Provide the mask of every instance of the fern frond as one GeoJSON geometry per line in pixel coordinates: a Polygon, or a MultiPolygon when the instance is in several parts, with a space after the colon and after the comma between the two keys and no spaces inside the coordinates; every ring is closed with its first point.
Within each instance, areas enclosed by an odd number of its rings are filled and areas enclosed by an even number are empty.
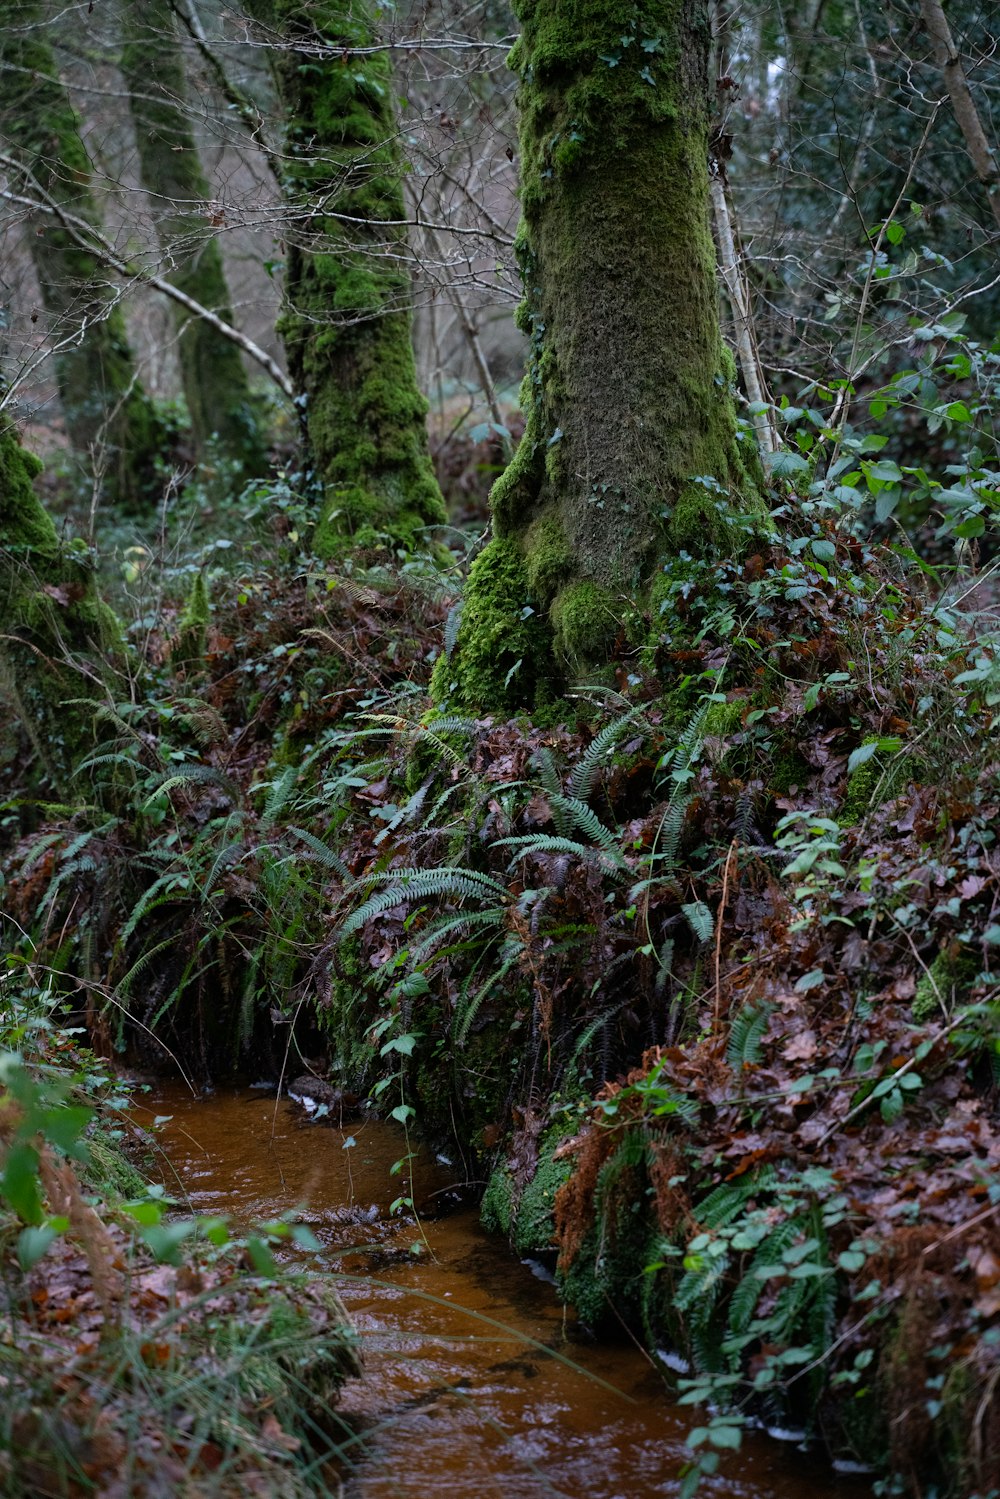
{"type": "Polygon", "coordinates": [[[75,769],[74,775],[80,775],[93,768],[111,765],[118,767],[125,766],[135,775],[143,768],[135,754],[118,751],[93,755],[78,764],[75,769]]]}
{"type": "Polygon", "coordinates": [[[156,906],[167,903],[176,898],[177,892],[183,890],[188,898],[194,893],[189,875],[185,872],[169,869],[141,894],[119,935],[117,946],[119,950],[124,948],[143,916],[156,906]]]}
{"type": "Polygon", "coordinates": [[[516,966],[517,958],[510,958],[490,974],[461,1011],[457,1009],[453,1021],[455,1044],[459,1049],[464,1046],[476,1017],[483,1004],[493,990],[501,984],[508,974],[516,966]]]}
{"type": "Polygon", "coordinates": [[[428,793],[429,787],[429,782],[419,787],[401,808],[400,807],[382,830],[376,835],[373,841],[376,845],[380,843],[400,826],[404,822],[412,824],[416,819],[428,793]]]}
{"type": "Polygon", "coordinates": [[[632,874],[617,848],[611,856],[602,848],[589,847],[572,839],[543,834],[529,834],[509,837],[494,841],[493,847],[513,847],[518,849],[507,868],[512,868],[524,857],[553,853],[574,855],[583,860],[595,860],[603,865],[606,872],[620,881],[632,874]]]}
{"type": "Polygon", "coordinates": [[[57,831],[42,835],[31,847],[24,856],[19,871],[22,878],[29,872],[44,852],[50,848],[60,840],[62,833],[57,831]]]}
{"type": "Polygon", "coordinates": [[[572,825],[588,836],[619,864],[625,865],[620,850],[620,835],[607,828],[587,803],[576,798],[555,794],[548,797],[555,818],[557,811],[562,812],[572,825]]]}
{"type": "Polygon", "coordinates": [[[352,883],[353,879],[347,866],[337,854],[318,838],[307,830],[296,826],[289,826],[288,831],[300,839],[310,850],[318,862],[337,873],[345,883],[352,883]]]}
{"type": "Polygon", "coordinates": [[[202,765],[176,766],[171,774],[155,788],[144,803],[141,810],[145,813],[158,797],[169,792],[179,786],[192,784],[199,785],[211,784],[219,787],[234,804],[240,801],[240,791],[232,779],[214,767],[202,765]]]}
{"type": "Polygon", "coordinates": [[[589,1046],[595,1035],[606,1026],[623,1007],[625,1001],[600,1013],[585,1027],[578,1038],[568,1062],[568,1068],[572,1068],[589,1046]]]}
{"type": "Polygon", "coordinates": [[[567,838],[572,831],[573,821],[565,806],[567,799],[563,794],[562,785],[551,751],[546,747],[541,747],[534,752],[532,760],[538,769],[541,782],[549,802],[552,812],[557,834],[567,838]]]}
{"type": "Polygon", "coordinates": [[[122,997],[126,997],[129,993],[133,983],[155,956],[166,949],[174,946],[176,942],[175,934],[171,934],[155,944],[151,948],[144,950],[116,986],[116,993],[122,997]]]}
{"type": "MultiPolygon", "coordinates": [[[[288,765],[279,777],[267,784],[267,794],[261,814],[260,821],[261,828],[266,829],[273,825],[283,810],[296,784],[298,776],[298,768],[294,765],[288,765]]],[[[258,786],[255,790],[264,789],[258,786]]]]}
{"type": "Polygon", "coordinates": [[[506,901],[507,889],[489,877],[470,870],[445,867],[436,870],[414,869],[392,872],[369,877],[369,883],[388,883],[390,888],[370,898],[347,918],[341,929],[341,939],[351,935],[375,916],[395,906],[439,896],[446,896],[481,900],[488,894],[506,901]]]}
{"type": "Polygon", "coordinates": [[[410,948],[409,962],[413,968],[423,963],[445,942],[460,937],[464,938],[489,927],[502,927],[506,917],[506,907],[492,907],[482,911],[467,911],[440,917],[431,925],[420,941],[410,948]]]}
{"type": "Polygon", "coordinates": [[[727,1063],[734,1071],[740,1072],[743,1067],[758,1064],[761,1058],[761,1042],[766,1031],[773,1007],[766,1003],[761,1004],[747,1003],[740,1008],[732,1022],[727,1050],[727,1063]]]}
{"type": "Polygon", "coordinates": [[[767,1188],[774,1182],[774,1169],[766,1165],[757,1170],[747,1173],[733,1181],[724,1183],[712,1191],[694,1208],[694,1219],[706,1231],[715,1231],[731,1222],[742,1210],[748,1200],[767,1188]]]}
{"type": "Polygon", "coordinates": [[[570,796],[584,800],[592,793],[598,776],[617,743],[645,712],[644,706],[636,706],[610,722],[598,733],[574,768],[570,777],[569,786],[570,796]]]}
{"type": "Polygon", "coordinates": [[[681,909],[695,938],[701,943],[706,943],[710,941],[714,933],[714,919],[710,910],[701,900],[682,905],[681,909]]]}
{"type": "Polygon", "coordinates": [[[460,600],[449,609],[446,619],[444,631],[444,649],[445,655],[449,660],[453,653],[457,641],[463,613],[464,601],[460,600]]]}
{"type": "Polygon", "coordinates": [[[680,792],[673,796],[665,812],[657,833],[656,852],[660,878],[667,878],[672,876],[677,867],[681,836],[687,811],[691,801],[690,794],[680,792]]]}
{"type": "Polygon", "coordinates": [[[246,850],[246,846],[243,840],[239,839],[224,843],[219,849],[203,880],[201,892],[203,901],[208,901],[213,891],[217,880],[224,866],[237,862],[242,857],[246,850]]]}
{"type": "Polygon", "coordinates": [[[224,743],[229,739],[225,724],[217,710],[209,704],[198,699],[184,698],[176,703],[177,715],[180,720],[185,723],[203,748],[224,743]]]}

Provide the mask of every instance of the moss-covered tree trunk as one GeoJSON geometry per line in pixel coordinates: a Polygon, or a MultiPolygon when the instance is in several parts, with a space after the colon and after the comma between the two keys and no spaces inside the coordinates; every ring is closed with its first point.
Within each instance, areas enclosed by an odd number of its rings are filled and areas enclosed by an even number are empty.
{"type": "MultiPolygon", "coordinates": [[[[155,493],[155,464],[165,442],[164,429],[140,385],[128,342],[117,290],[93,256],[80,247],[56,217],[40,215],[28,223],[28,242],[51,330],[59,348],[55,360],[57,382],[67,428],[73,447],[96,463],[110,500],[136,509],[155,493]]],[[[26,181],[16,185],[30,196],[36,183],[54,205],[92,223],[99,222],[90,187],[91,164],[80,134],[80,121],[59,78],[50,42],[46,5],[28,0],[0,0],[0,131],[25,167],[26,181]]]]}
{"type": "MultiPolygon", "coordinates": [[[[142,183],[153,205],[160,240],[166,255],[166,274],[173,285],[229,323],[233,321],[221,250],[209,216],[210,188],[202,168],[185,101],[185,68],[173,13],[166,0],[144,0],[142,6],[126,2],[123,9],[124,41],[121,58],[135,129],[142,183]]],[[[239,464],[246,474],[261,472],[265,453],[250,394],[247,374],[236,345],[207,323],[178,308],[180,372],[194,437],[202,450],[214,437],[222,454],[239,464]]]]}
{"type": "Polygon", "coordinates": [[[492,492],[493,538],[472,568],[456,651],[437,668],[434,691],[478,707],[515,706],[569,677],[604,665],[622,629],[636,638],[643,610],[655,614],[663,568],[682,554],[730,553],[743,547],[762,510],[757,455],[737,426],[732,392],[733,364],[719,337],[715,254],[709,226],[709,18],[702,0],[517,0],[522,34],[510,58],[519,75],[522,223],[518,245],[525,293],[518,320],[530,339],[530,364],[522,392],[527,427],[515,458],[492,492]]]}
{"type": "Polygon", "coordinates": [[[94,715],[80,700],[99,693],[98,679],[104,662],[122,652],[122,641],[115,615],[97,597],[85,549],[63,547],[32,486],[42,465],[22,447],[8,418],[0,413],[0,706],[7,706],[2,716],[20,727],[34,749],[39,775],[35,778],[65,797],[73,764],[94,744],[94,715]]]}
{"type": "Polygon", "coordinates": [[[281,322],[292,378],[301,393],[308,436],[323,494],[323,507],[312,543],[318,555],[335,556],[373,547],[410,550],[427,544],[427,529],[445,520],[444,506],[429,458],[425,420],[426,404],[417,384],[411,339],[410,288],[405,258],[404,204],[390,65],[387,52],[352,52],[376,43],[375,0],[277,0],[270,6],[286,45],[276,72],[287,121],[287,188],[290,205],[286,281],[287,307],[281,322]]]}

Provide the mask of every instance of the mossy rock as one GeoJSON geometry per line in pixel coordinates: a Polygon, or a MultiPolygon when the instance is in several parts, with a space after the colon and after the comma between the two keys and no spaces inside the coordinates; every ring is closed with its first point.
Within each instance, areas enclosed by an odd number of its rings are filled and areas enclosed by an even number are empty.
{"type": "Polygon", "coordinates": [[[514,1213],[514,1184],[509,1172],[504,1166],[498,1166],[492,1172],[480,1204],[480,1220],[486,1231],[510,1236],[514,1213]]]}

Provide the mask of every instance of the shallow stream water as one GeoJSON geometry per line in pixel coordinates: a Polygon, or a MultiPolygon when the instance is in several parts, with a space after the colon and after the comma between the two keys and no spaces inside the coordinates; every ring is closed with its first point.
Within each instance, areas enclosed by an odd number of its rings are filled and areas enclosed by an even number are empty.
{"type": "MultiPolygon", "coordinates": [[[[641,1350],[629,1342],[593,1344],[560,1304],[541,1267],[518,1263],[504,1243],[483,1233],[475,1210],[462,1208],[434,1215],[457,1180],[453,1168],[420,1155],[413,1163],[412,1197],[422,1210],[419,1224],[389,1212],[395,1198],[412,1193],[392,1166],[407,1150],[402,1130],[380,1121],[310,1122],[297,1106],[252,1089],[222,1089],[203,1101],[179,1085],[158,1085],[135,1112],[140,1124],[159,1114],[172,1116],[158,1133],[167,1186],[196,1213],[226,1213],[240,1224],[270,1220],[296,1207],[317,1236],[361,1339],[366,1373],[343,1389],[347,1499],[608,1499],[659,1499],[676,1495],[690,1413],[669,1403],[660,1377],[641,1350]]],[[[706,1499],[861,1499],[871,1492],[862,1482],[834,1478],[825,1467],[786,1445],[753,1435],[701,1491],[706,1499]]]]}

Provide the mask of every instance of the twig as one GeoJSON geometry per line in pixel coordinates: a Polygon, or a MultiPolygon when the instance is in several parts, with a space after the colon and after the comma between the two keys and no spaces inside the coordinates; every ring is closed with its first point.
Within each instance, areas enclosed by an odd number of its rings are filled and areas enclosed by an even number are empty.
{"type": "Polygon", "coordinates": [[[717,919],[715,950],[715,990],[713,1020],[713,1031],[718,1027],[721,1010],[721,951],[724,919],[728,895],[731,862],[739,840],[735,838],[731,842],[727,855],[724,868],[722,894],[717,919]]]}
{"type": "Polygon", "coordinates": [[[120,257],[110,242],[91,224],[59,205],[36,183],[23,165],[7,153],[0,152],[0,164],[13,174],[27,182],[35,196],[30,197],[5,189],[0,191],[3,200],[55,218],[77,244],[96,260],[127,280],[149,286],[180,305],[238,347],[262,367],[291,401],[296,393],[290,379],[271,356],[251,339],[209,309],[156,273],[131,264],[120,257]]]}

